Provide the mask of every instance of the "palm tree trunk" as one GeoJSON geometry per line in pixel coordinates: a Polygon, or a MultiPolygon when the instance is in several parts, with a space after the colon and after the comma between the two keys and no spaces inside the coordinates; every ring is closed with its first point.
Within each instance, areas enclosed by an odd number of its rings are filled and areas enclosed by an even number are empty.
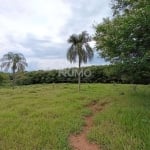
{"type": "Polygon", "coordinates": [[[80,92],[80,86],[81,80],[80,71],[81,65],[80,60],[79,58],[79,62],[78,73],[78,92],[80,92]]]}

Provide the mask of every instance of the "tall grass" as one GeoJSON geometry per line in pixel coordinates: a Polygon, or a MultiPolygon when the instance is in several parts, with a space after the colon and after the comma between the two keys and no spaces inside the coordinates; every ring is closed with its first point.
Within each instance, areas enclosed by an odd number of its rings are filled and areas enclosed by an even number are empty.
{"type": "Polygon", "coordinates": [[[117,150],[115,149],[124,150],[149,150],[150,148],[150,90],[149,86],[140,86],[138,85],[136,93],[129,85],[117,85],[117,87],[112,88],[114,89],[112,93],[111,92],[112,101],[111,105],[101,113],[96,115],[95,120],[95,125],[89,134],[89,139],[92,140],[96,141],[105,150],[117,150]],[[121,94],[123,91],[124,95],[121,94]]]}
{"type": "Polygon", "coordinates": [[[105,108],[104,110],[96,115],[94,121],[94,125],[88,136],[89,140],[95,141],[102,146],[104,150],[106,149],[114,150],[118,149],[119,150],[125,149],[126,150],[148,150],[150,146],[150,86],[142,86],[138,85],[136,94],[130,85],[122,85],[100,84],[82,84],[80,93],[77,92],[77,84],[56,84],[54,88],[53,85],[36,85],[16,87],[14,90],[10,88],[0,88],[0,150],[69,150],[71,149],[68,142],[68,138],[70,134],[80,132],[84,123],[84,116],[91,114],[90,110],[85,106],[94,100],[103,102],[108,101],[110,102],[105,108]]]}

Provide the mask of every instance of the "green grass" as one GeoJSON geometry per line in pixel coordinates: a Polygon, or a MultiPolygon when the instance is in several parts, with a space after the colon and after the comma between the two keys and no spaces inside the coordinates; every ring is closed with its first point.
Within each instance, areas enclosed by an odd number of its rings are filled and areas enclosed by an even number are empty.
{"type": "Polygon", "coordinates": [[[133,91],[133,87],[129,85],[94,84],[83,84],[82,89],[80,93],[77,92],[77,84],[56,84],[53,89],[53,85],[37,85],[16,87],[15,90],[8,88],[0,88],[0,150],[70,150],[68,138],[71,133],[77,133],[81,131],[84,124],[84,117],[92,112],[85,106],[94,100],[103,102],[108,101],[110,102],[103,111],[97,114],[94,118],[94,125],[89,134],[88,135],[89,140],[94,141],[99,144],[105,150],[150,150],[150,86],[146,86],[138,85],[136,93],[133,91]]]}

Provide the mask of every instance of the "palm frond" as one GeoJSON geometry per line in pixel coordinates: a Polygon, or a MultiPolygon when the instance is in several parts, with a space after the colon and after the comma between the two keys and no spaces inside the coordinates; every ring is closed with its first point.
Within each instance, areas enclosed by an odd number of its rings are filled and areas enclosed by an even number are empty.
{"type": "Polygon", "coordinates": [[[77,58],[77,55],[76,46],[72,44],[70,48],[68,50],[67,54],[67,58],[72,64],[72,62],[76,62],[77,58]]]}
{"type": "Polygon", "coordinates": [[[67,55],[67,59],[71,62],[76,62],[77,58],[79,59],[80,63],[87,63],[87,61],[92,59],[94,55],[93,51],[89,44],[88,43],[90,40],[91,42],[91,37],[89,35],[86,31],[83,31],[81,34],[77,35],[75,34],[71,35],[69,39],[68,40],[68,41],[71,45],[69,49],[68,50],[67,55]]]}
{"type": "Polygon", "coordinates": [[[79,39],[78,40],[78,35],[74,34],[73,35],[72,34],[68,40],[68,44],[69,43],[76,45],[77,44],[79,39]]]}

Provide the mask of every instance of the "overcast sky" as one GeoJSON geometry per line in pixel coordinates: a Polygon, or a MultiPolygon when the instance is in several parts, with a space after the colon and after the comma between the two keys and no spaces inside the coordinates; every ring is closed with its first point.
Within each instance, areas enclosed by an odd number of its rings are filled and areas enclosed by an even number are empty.
{"type": "MultiPolygon", "coordinates": [[[[111,13],[110,6],[110,0],[0,0],[0,58],[4,54],[10,51],[23,53],[27,60],[29,66],[26,70],[37,70],[42,69],[46,70],[64,68],[74,66],[78,64],[70,64],[66,59],[66,53],[69,46],[67,40],[70,35],[74,33],[79,33],[85,30],[90,34],[94,34],[93,24],[101,23],[104,17],[108,17],[111,13]]],[[[87,65],[94,65],[102,64],[106,63],[95,54],[95,58],[87,65]]]]}

